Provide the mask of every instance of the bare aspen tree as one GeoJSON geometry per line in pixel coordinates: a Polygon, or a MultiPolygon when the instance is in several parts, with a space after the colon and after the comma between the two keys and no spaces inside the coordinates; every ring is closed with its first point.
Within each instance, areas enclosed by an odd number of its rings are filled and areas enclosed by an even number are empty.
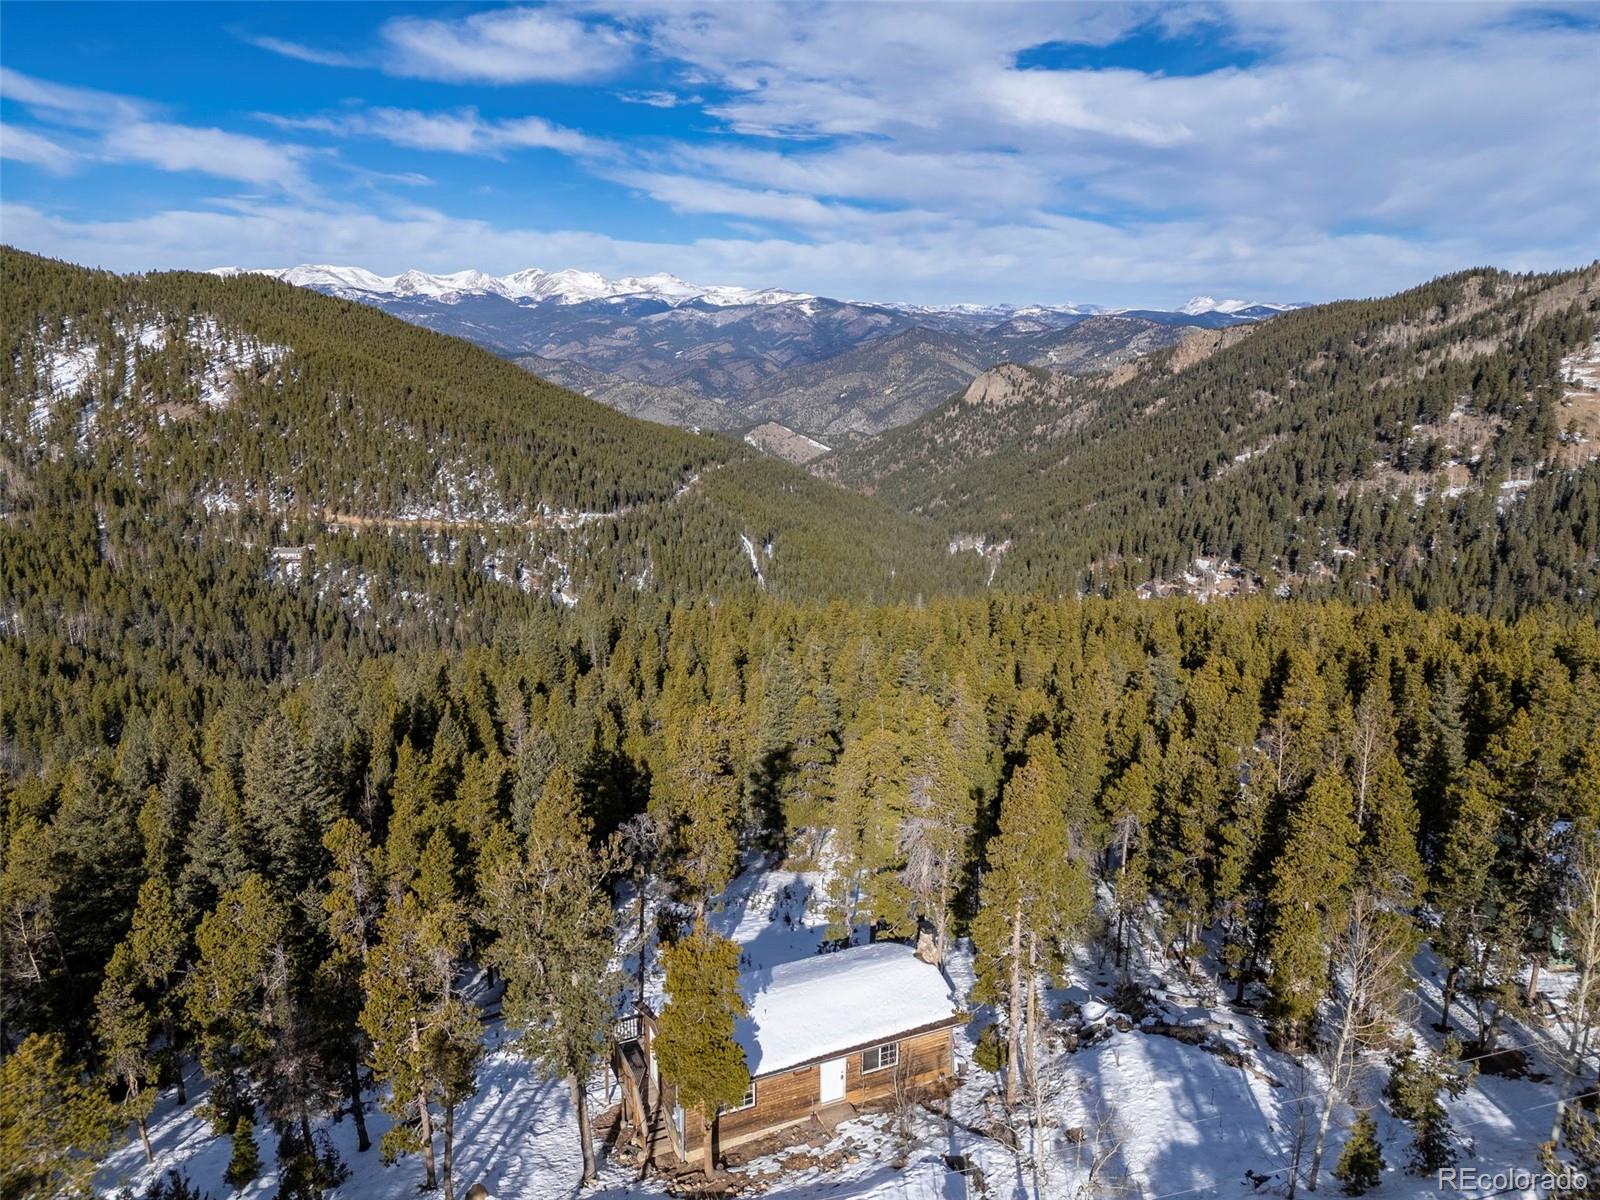
{"type": "Polygon", "coordinates": [[[1336,937],[1332,951],[1337,979],[1332,1025],[1322,1054],[1328,1081],[1317,1122],[1306,1189],[1315,1192],[1334,1108],[1350,1095],[1361,1073],[1360,1051],[1391,1024],[1406,975],[1406,965],[1415,949],[1415,937],[1408,919],[1384,907],[1370,891],[1363,889],[1352,898],[1346,926],[1336,937]]]}
{"type": "Polygon", "coordinates": [[[1553,1146],[1560,1133],[1568,1095],[1573,1089],[1591,1045],[1597,1001],[1600,1001],[1600,828],[1586,821],[1572,836],[1569,852],[1567,890],[1559,917],[1568,937],[1568,952],[1577,969],[1576,981],[1568,994],[1568,1026],[1566,1040],[1559,1056],[1563,1082],[1555,1108],[1550,1137],[1553,1146]]]}

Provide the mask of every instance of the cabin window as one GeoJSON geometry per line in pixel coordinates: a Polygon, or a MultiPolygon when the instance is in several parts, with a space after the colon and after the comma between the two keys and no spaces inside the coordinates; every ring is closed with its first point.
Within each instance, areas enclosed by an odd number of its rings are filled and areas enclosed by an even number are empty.
{"type": "Polygon", "coordinates": [[[739,1104],[723,1109],[724,1112],[736,1112],[754,1108],[757,1098],[757,1085],[753,1079],[749,1084],[746,1093],[739,1104]]]}
{"type": "Polygon", "coordinates": [[[862,1052],[862,1071],[865,1073],[895,1066],[899,1060],[899,1043],[887,1043],[862,1052]]]}

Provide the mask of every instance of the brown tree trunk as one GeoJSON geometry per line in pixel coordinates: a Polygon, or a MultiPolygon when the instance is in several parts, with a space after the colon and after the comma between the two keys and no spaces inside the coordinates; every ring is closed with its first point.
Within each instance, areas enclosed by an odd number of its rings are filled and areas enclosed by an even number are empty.
{"type": "Polygon", "coordinates": [[[454,1200],[453,1177],[453,1123],[454,1107],[448,1104],[444,1107],[443,1126],[443,1184],[444,1200],[454,1200]]]}
{"type": "Polygon", "coordinates": [[[425,1176],[424,1189],[433,1190],[438,1186],[435,1165],[432,1122],[426,1097],[419,1097],[418,1101],[420,1137],[422,1141],[425,1167],[425,1176]]]}
{"type": "Polygon", "coordinates": [[[1449,1032],[1449,1015],[1451,1006],[1455,996],[1460,967],[1458,964],[1450,966],[1444,982],[1442,1000],[1442,1011],[1439,1029],[1444,1032],[1449,1032]]]}
{"type": "Polygon", "coordinates": [[[703,1156],[703,1168],[705,1175],[709,1178],[714,1177],[716,1173],[716,1159],[714,1143],[717,1119],[714,1115],[710,1120],[703,1119],[704,1131],[703,1156]]]}
{"type": "Polygon", "coordinates": [[[353,1056],[348,1062],[348,1092],[352,1115],[358,1135],[358,1152],[366,1152],[370,1147],[370,1140],[364,1116],[364,1106],[361,1094],[359,1068],[353,1056]]]}
{"type": "Polygon", "coordinates": [[[187,1103],[187,1095],[184,1074],[183,1054],[176,1041],[177,1033],[176,1022],[169,1016],[162,1019],[166,1043],[173,1060],[176,1086],[176,1101],[181,1107],[187,1103]]]}
{"type": "Polygon", "coordinates": [[[152,1148],[148,1132],[147,1121],[143,1116],[137,1119],[138,1132],[146,1159],[148,1165],[153,1164],[154,1160],[152,1148]]]}
{"type": "Polygon", "coordinates": [[[636,892],[638,951],[637,974],[636,986],[637,990],[637,1003],[642,1007],[645,1002],[646,956],[646,912],[644,879],[642,875],[636,880],[636,892]]]}
{"type": "Polygon", "coordinates": [[[1125,822],[1121,833],[1117,879],[1115,887],[1115,894],[1117,909],[1115,962],[1118,967],[1125,969],[1125,936],[1126,916],[1124,906],[1124,893],[1131,835],[1131,823],[1125,822]]]}
{"type": "Polygon", "coordinates": [[[1020,1068],[1019,1041],[1019,1027],[1022,1017],[1021,952],[1022,914],[1019,906],[1014,912],[1012,924],[1010,990],[1008,1000],[1008,1050],[1006,1100],[1008,1109],[1015,1109],[1018,1099],[1018,1075],[1020,1068]]]}
{"type": "Polygon", "coordinates": [[[590,1123],[586,1090],[581,1081],[575,1075],[568,1078],[577,1117],[582,1153],[583,1171],[581,1179],[581,1186],[591,1186],[597,1179],[593,1140],[590,1123]]]}

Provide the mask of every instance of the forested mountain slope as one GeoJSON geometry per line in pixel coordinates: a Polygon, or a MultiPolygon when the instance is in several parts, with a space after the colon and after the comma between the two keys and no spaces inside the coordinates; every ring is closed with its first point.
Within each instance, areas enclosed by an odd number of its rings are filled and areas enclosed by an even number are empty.
{"type": "Polygon", "coordinates": [[[1449,276],[1389,299],[1338,303],[1284,314],[1251,329],[1192,334],[1174,349],[1086,381],[1006,367],[919,421],[819,462],[814,469],[942,522],[953,539],[1008,546],[995,584],[1068,593],[1132,586],[1193,588],[1218,572],[1244,586],[1286,587],[1297,594],[1406,595],[1425,603],[1503,612],[1536,601],[1600,604],[1600,392],[1568,378],[1586,360],[1600,309],[1600,267],[1561,275],[1517,276],[1482,269],[1449,276]]]}
{"type": "MultiPolygon", "coordinates": [[[[412,327],[371,308],[260,278],[181,274],[123,277],[83,270],[7,250],[0,262],[7,371],[0,380],[0,624],[8,670],[30,673],[54,658],[105,657],[158,672],[171,662],[266,679],[314,664],[327,649],[461,644],[548,605],[647,594],[704,596],[761,590],[797,596],[908,597],[964,585],[931,528],[726,440],[639,422],[545,383],[473,345],[412,327]]],[[[73,670],[74,687],[92,686],[95,672],[73,670]]]]}

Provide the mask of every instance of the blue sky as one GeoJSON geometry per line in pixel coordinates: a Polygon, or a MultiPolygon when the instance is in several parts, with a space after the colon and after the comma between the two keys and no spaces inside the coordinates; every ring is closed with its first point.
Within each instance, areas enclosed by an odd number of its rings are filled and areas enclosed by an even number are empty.
{"type": "Polygon", "coordinates": [[[1580,265],[1599,255],[1600,8],[1481,3],[1116,5],[652,3],[568,6],[316,4],[60,4],[7,2],[0,10],[0,238],[31,250],[118,269],[339,262],[381,271],[582,267],[612,275],[668,271],[697,282],[781,286],[843,297],[938,302],[1174,304],[1198,293],[1285,301],[1376,294],[1467,265],[1538,269],[1580,265]]]}

